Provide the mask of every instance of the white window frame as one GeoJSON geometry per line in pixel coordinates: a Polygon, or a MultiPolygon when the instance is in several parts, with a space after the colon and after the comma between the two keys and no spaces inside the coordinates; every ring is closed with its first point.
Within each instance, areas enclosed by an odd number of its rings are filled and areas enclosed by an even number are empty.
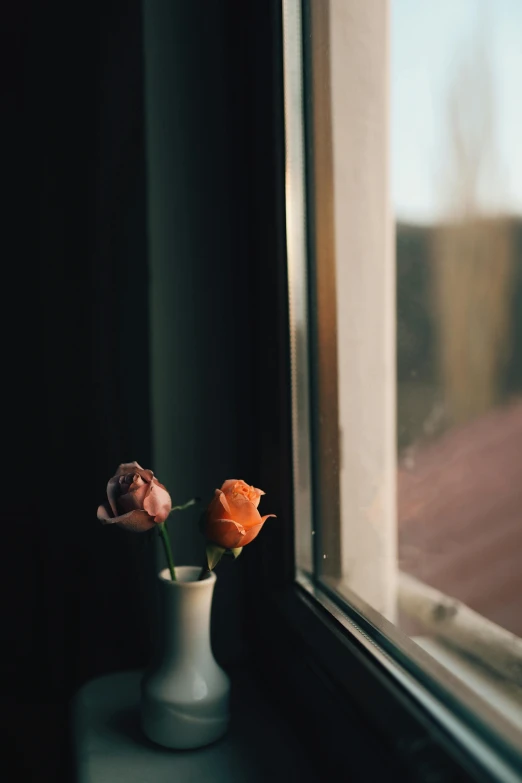
{"type": "MultiPolygon", "coordinates": [[[[337,342],[337,371],[339,388],[346,391],[338,399],[340,524],[340,561],[335,576],[391,621],[395,618],[397,573],[395,386],[395,266],[392,216],[389,192],[389,3],[385,0],[332,0],[324,3],[312,3],[312,13],[321,16],[328,9],[325,19],[329,61],[326,103],[333,107],[330,126],[331,142],[333,205],[333,248],[336,282],[337,342]]],[[[285,37],[285,114],[286,136],[287,231],[292,349],[295,520],[298,564],[306,571],[311,571],[313,544],[310,451],[310,376],[306,332],[308,325],[303,95],[302,75],[294,63],[302,61],[300,3],[293,0],[283,2],[285,37]]],[[[315,249],[318,266],[332,249],[326,237],[318,236],[315,249]]],[[[318,558],[331,556],[330,552],[319,553],[318,558]]],[[[328,350],[323,343],[318,350],[328,350]]]]}

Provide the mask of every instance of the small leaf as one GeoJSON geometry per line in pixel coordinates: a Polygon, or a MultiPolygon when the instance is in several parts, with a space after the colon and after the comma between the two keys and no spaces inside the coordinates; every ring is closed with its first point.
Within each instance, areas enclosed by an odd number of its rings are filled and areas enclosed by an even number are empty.
{"type": "Polygon", "coordinates": [[[206,547],[206,553],[208,565],[209,570],[212,571],[216,566],[225,552],[225,548],[209,543],[206,547]]]}
{"type": "Polygon", "coordinates": [[[238,547],[230,550],[231,554],[233,554],[234,558],[237,559],[241,553],[243,548],[244,547],[238,547]]]}
{"type": "Polygon", "coordinates": [[[200,498],[195,497],[191,499],[185,503],[181,505],[173,506],[171,509],[170,514],[174,512],[175,511],[181,511],[186,509],[200,502],[200,498]]]}

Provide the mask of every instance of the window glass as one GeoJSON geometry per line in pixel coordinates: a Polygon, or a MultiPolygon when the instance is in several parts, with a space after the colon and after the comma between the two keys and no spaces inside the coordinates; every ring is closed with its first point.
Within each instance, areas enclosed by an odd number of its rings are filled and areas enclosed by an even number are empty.
{"type": "Polygon", "coordinates": [[[505,629],[522,637],[522,282],[522,46],[522,3],[502,0],[487,4],[471,0],[431,2],[392,1],[392,202],[395,215],[397,279],[397,399],[399,567],[407,573],[456,598],[505,629]]]}
{"type": "MultiPolygon", "coordinates": [[[[510,0],[430,3],[396,0],[392,1],[392,201],[395,215],[397,279],[397,400],[399,569],[461,602],[500,627],[522,637],[522,307],[522,101],[519,88],[522,75],[522,5],[510,0]]],[[[411,631],[423,631],[413,593],[408,592],[401,605],[403,626],[411,631]]]]}
{"type": "Polygon", "coordinates": [[[302,82],[288,66],[288,55],[299,56],[299,24],[288,10],[301,4],[285,2],[285,101],[287,144],[287,193],[294,404],[294,468],[299,511],[297,518],[297,562],[303,572],[349,599],[355,594],[393,623],[522,732],[522,143],[522,3],[516,1],[428,0],[331,0],[304,4],[304,44],[302,82]],[[294,121],[300,105],[305,109],[300,123],[294,121]]]}

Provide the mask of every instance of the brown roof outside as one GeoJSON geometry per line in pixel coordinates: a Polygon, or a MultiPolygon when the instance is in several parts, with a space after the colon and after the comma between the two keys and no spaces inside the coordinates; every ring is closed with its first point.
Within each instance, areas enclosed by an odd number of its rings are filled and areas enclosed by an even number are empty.
{"type": "Polygon", "coordinates": [[[401,569],[463,602],[492,621],[522,637],[522,401],[489,413],[474,421],[447,432],[437,440],[419,449],[407,468],[400,467],[398,477],[399,560],[401,569]]]}

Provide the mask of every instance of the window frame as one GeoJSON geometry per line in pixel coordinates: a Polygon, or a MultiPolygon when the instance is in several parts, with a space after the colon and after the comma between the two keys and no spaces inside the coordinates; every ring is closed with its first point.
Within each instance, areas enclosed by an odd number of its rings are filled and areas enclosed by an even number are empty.
{"type": "MultiPolygon", "coordinates": [[[[507,735],[492,734],[490,726],[479,722],[478,713],[467,708],[459,697],[465,686],[421,650],[411,650],[411,660],[404,653],[404,660],[417,669],[417,677],[402,667],[375,642],[372,635],[385,618],[375,617],[369,622],[370,608],[361,613],[352,606],[342,606],[311,583],[305,586],[298,583],[271,596],[264,605],[264,613],[257,616],[258,627],[273,638],[277,632],[277,651],[260,648],[256,657],[259,667],[284,686],[291,700],[294,716],[328,764],[338,772],[343,769],[347,775],[361,768],[369,780],[379,779],[377,759],[366,756],[357,744],[347,753],[354,724],[365,729],[363,743],[371,737],[382,756],[388,755],[402,772],[388,780],[499,781],[514,783],[521,780],[520,754],[507,735]],[[438,672],[446,684],[455,687],[448,693],[441,685],[441,680],[427,677],[427,669],[438,672]],[[327,725],[317,717],[325,714],[330,718],[327,725]],[[332,726],[336,727],[337,734],[331,737],[332,726]],[[357,616],[360,626],[348,615],[357,616]]],[[[514,732],[507,726],[513,740],[514,732]]]]}
{"type": "MultiPolygon", "coordinates": [[[[325,767],[374,780],[387,769],[389,780],[522,781],[522,758],[513,728],[491,711],[486,724],[482,703],[461,682],[354,594],[347,605],[325,579],[320,587],[296,569],[296,543],[291,523],[297,509],[292,489],[292,428],[296,426],[292,405],[290,362],[292,357],[291,320],[288,310],[289,281],[287,276],[284,123],[283,13],[286,0],[273,0],[257,34],[260,42],[265,34],[272,39],[268,52],[258,51],[260,67],[271,69],[271,88],[258,96],[257,151],[261,158],[256,165],[255,188],[259,209],[254,230],[264,233],[264,245],[272,250],[269,260],[261,252],[256,262],[259,307],[270,300],[278,316],[258,330],[256,350],[261,365],[266,358],[271,370],[271,386],[256,404],[260,447],[257,463],[260,485],[266,488],[284,518],[267,527],[256,548],[244,554],[252,567],[245,574],[245,589],[252,588],[252,602],[245,617],[252,663],[262,679],[312,744],[325,767]],[[346,751],[352,737],[355,743],[350,752],[346,751]]],[[[309,36],[309,0],[298,4],[303,10],[303,41],[309,36]]]]}

